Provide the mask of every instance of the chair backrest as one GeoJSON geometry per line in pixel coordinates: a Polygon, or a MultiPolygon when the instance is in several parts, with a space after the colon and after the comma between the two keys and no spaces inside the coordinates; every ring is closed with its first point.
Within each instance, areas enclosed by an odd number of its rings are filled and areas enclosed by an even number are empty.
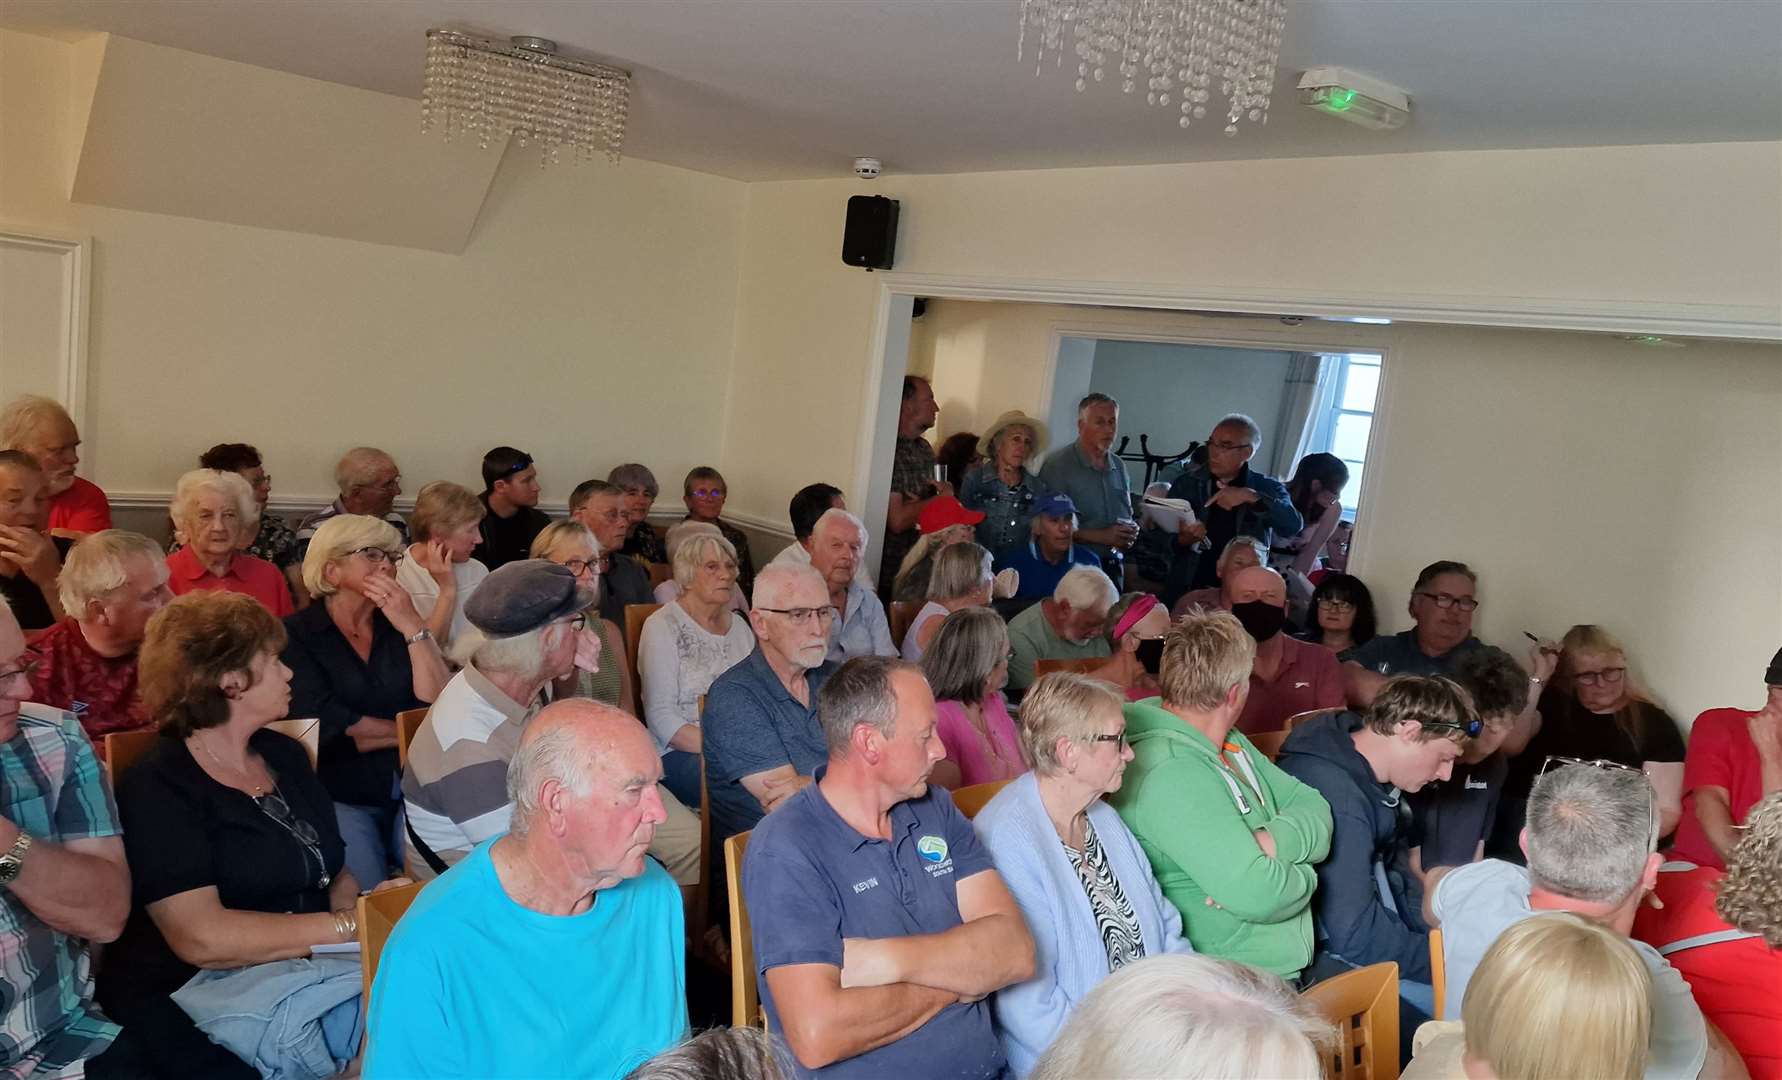
{"type": "Polygon", "coordinates": [[[1036,678],[1055,672],[1064,671],[1082,673],[1087,673],[1107,663],[1107,658],[1085,658],[1083,659],[1038,659],[1035,664],[1035,672],[1036,678]]]}
{"type": "Polygon", "coordinates": [[[397,746],[399,761],[399,771],[406,771],[410,743],[430,710],[426,707],[400,711],[395,718],[397,733],[397,746]]]}
{"type": "Polygon", "coordinates": [[[421,891],[423,884],[416,883],[360,895],[356,907],[363,985],[362,1007],[368,1010],[372,988],[381,954],[394,927],[421,891]]]}
{"type": "Polygon", "coordinates": [[[758,1026],[766,1029],[766,1018],[760,1003],[753,954],[751,924],[741,890],[742,867],[750,834],[745,831],[727,839],[723,845],[729,903],[730,945],[733,1003],[732,1027],[758,1026]]]}
{"type": "Polygon", "coordinates": [[[673,579],[674,574],[672,565],[665,563],[647,563],[647,568],[649,573],[652,590],[673,579]]]}
{"type": "Polygon", "coordinates": [[[1010,781],[1002,780],[961,787],[952,792],[952,798],[957,809],[968,819],[974,818],[983,807],[1010,781]]]}
{"type": "Polygon", "coordinates": [[[1289,716],[1283,724],[1283,731],[1290,731],[1301,724],[1319,717],[1346,711],[1342,708],[1326,708],[1320,709],[1308,710],[1289,716]]]}
{"type": "Polygon", "coordinates": [[[1396,1080],[1399,1075],[1399,979],[1397,963],[1385,962],[1349,971],[1314,985],[1303,996],[1338,1028],[1338,1048],[1328,1060],[1327,1076],[1347,1080],[1396,1080]]]}
{"type": "Polygon", "coordinates": [[[901,649],[905,637],[917,614],[924,605],[926,601],[894,601],[888,604],[888,623],[893,645],[901,649]]]}
{"type": "MultiPolygon", "coordinates": [[[[705,759],[701,752],[698,756],[700,775],[699,803],[700,835],[700,880],[694,888],[690,916],[689,936],[697,948],[702,948],[710,921],[710,893],[712,873],[711,845],[712,841],[712,816],[705,759]]],[[[702,716],[704,699],[702,694],[699,699],[699,709],[702,716]]]]}
{"type": "Polygon", "coordinates": [[[626,657],[637,701],[641,704],[643,697],[638,665],[638,652],[642,629],[645,621],[663,606],[655,603],[626,605],[624,612],[626,621],[624,625],[626,657]]]}
{"type": "Polygon", "coordinates": [[[1441,1020],[1445,1011],[1445,957],[1442,931],[1438,927],[1429,932],[1429,947],[1434,997],[1434,1019],[1441,1020]]]}
{"type": "Polygon", "coordinates": [[[1271,761],[1277,758],[1281,747],[1290,731],[1282,730],[1254,733],[1249,736],[1250,742],[1271,761]]]}
{"type": "Polygon", "coordinates": [[[105,768],[114,792],[118,780],[124,772],[146,754],[160,736],[159,730],[152,728],[108,733],[104,739],[106,754],[105,768]]]}
{"type": "Polygon", "coordinates": [[[320,731],[318,718],[288,718],[271,722],[265,725],[266,729],[278,732],[296,740],[302,744],[308,753],[312,769],[317,766],[319,751],[319,737],[320,731]]]}

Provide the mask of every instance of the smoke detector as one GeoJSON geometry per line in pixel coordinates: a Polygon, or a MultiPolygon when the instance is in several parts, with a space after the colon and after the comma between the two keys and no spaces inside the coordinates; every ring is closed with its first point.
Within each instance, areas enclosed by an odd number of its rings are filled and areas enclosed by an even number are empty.
{"type": "Polygon", "coordinates": [[[869,180],[876,179],[881,175],[882,164],[880,160],[874,157],[859,157],[853,160],[853,170],[856,176],[869,180]]]}

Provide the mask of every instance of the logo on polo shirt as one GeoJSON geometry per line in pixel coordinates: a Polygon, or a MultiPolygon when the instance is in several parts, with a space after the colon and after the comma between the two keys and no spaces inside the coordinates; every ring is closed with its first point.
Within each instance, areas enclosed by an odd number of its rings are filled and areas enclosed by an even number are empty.
{"type": "Polygon", "coordinates": [[[1471,777],[1467,777],[1463,786],[1465,790],[1486,790],[1490,785],[1484,781],[1476,781],[1471,777]]]}
{"type": "Polygon", "coordinates": [[[933,836],[922,836],[917,843],[917,849],[922,858],[928,862],[937,864],[946,860],[948,855],[948,846],[944,838],[933,836]]]}

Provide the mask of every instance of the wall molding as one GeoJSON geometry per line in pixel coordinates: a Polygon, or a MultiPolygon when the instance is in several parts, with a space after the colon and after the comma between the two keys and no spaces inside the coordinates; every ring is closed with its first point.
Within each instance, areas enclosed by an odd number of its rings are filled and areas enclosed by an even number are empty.
{"type": "Polygon", "coordinates": [[[63,306],[60,322],[60,349],[55,396],[68,412],[80,431],[88,430],[88,382],[87,378],[88,316],[90,301],[90,238],[70,236],[0,221],[0,246],[49,253],[60,257],[63,306]]]}

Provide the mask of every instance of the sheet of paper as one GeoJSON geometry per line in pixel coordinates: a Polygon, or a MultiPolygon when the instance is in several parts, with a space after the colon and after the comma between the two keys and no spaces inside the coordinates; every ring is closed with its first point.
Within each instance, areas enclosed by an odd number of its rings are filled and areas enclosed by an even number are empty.
{"type": "Polygon", "coordinates": [[[1196,517],[1190,504],[1186,500],[1146,495],[1142,503],[1142,511],[1145,521],[1171,533],[1175,533],[1181,524],[1196,522],[1196,517]]]}

